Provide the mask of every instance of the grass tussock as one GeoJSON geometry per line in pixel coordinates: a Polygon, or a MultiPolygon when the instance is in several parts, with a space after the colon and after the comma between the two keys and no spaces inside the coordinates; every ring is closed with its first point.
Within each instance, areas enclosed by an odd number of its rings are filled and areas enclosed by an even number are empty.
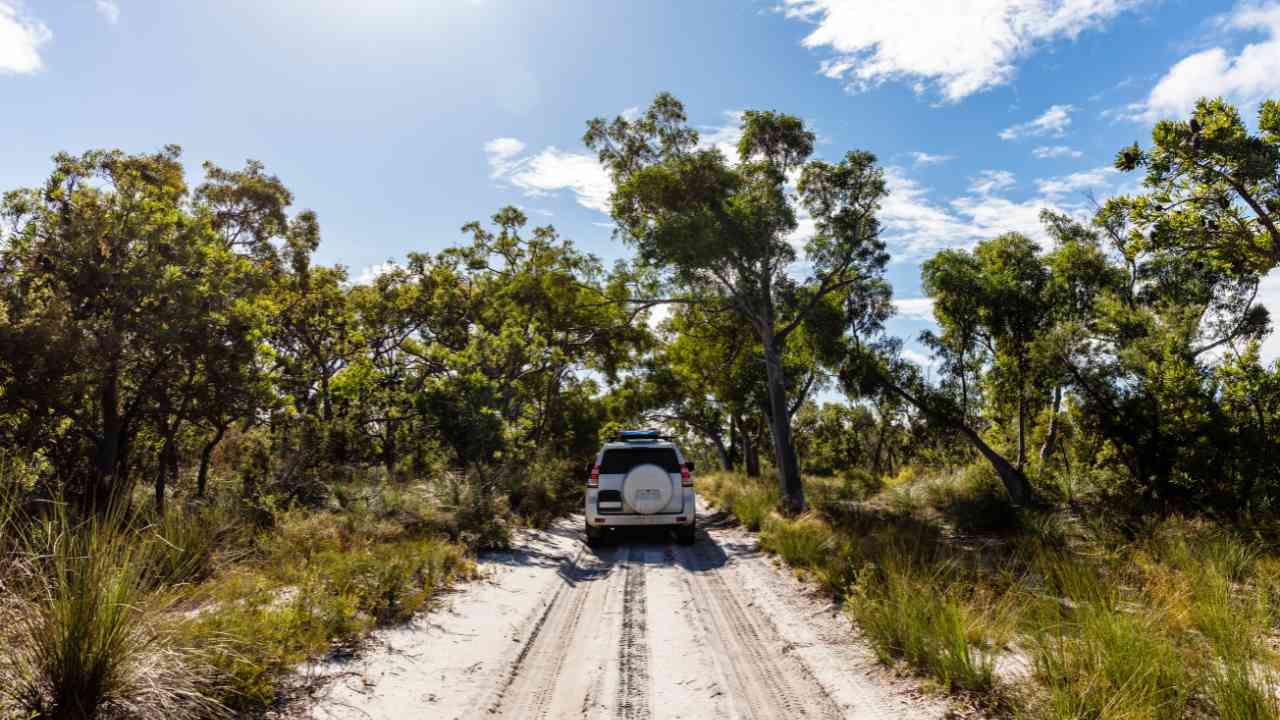
{"type": "Polygon", "coordinates": [[[759,527],[761,548],[778,556],[843,603],[883,662],[908,666],[947,690],[965,693],[997,715],[1043,720],[1151,720],[1167,718],[1280,719],[1280,635],[1280,556],[1257,540],[1208,521],[1168,517],[1135,527],[1109,515],[1105,509],[1027,511],[1011,507],[985,467],[938,474],[906,472],[879,482],[879,490],[859,498],[840,478],[807,478],[810,511],[795,517],[779,515],[776,491],[770,482],[721,473],[703,484],[702,493],[745,525],[759,527]]]}
{"type": "Polygon", "coordinates": [[[72,718],[113,717],[146,718],[198,718],[226,716],[228,710],[218,699],[222,681],[203,650],[177,642],[176,621],[168,611],[181,596],[180,590],[163,588],[176,551],[157,536],[132,528],[117,512],[77,522],[58,504],[48,519],[24,529],[16,544],[23,552],[22,569],[9,569],[12,624],[9,628],[7,660],[0,661],[0,702],[10,712],[23,717],[72,718]]]}
{"type": "Polygon", "coordinates": [[[216,718],[253,714],[278,703],[300,665],[323,655],[353,652],[372,628],[404,621],[429,605],[450,584],[475,572],[465,540],[492,536],[492,530],[470,528],[428,494],[401,486],[390,491],[353,485],[342,489],[328,507],[269,511],[246,507],[232,498],[174,507],[162,517],[126,510],[99,515],[79,514],[60,502],[19,502],[13,489],[0,488],[0,646],[0,718],[216,718]]]}

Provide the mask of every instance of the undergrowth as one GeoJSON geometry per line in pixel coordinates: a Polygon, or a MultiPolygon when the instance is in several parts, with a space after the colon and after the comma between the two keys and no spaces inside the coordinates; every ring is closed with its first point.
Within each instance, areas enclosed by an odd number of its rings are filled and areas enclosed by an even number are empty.
{"type": "Polygon", "coordinates": [[[0,647],[0,718],[212,718],[255,714],[282,701],[300,665],[321,656],[354,652],[372,628],[404,621],[426,607],[452,582],[473,575],[473,548],[502,539],[506,530],[470,526],[422,488],[351,484],[337,489],[324,507],[263,508],[226,494],[204,502],[174,503],[163,517],[124,504],[106,513],[78,513],[69,502],[40,498],[28,488],[0,481],[0,647]]]}
{"type": "Polygon", "coordinates": [[[1028,511],[1009,506],[993,476],[981,465],[945,473],[902,473],[859,497],[843,478],[805,478],[810,511],[791,518],[777,513],[778,493],[772,482],[723,473],[704,478],[699,491],[747,527],[760,530],[760,543],[844,605],[883,663],[908,667],[944,689],[964,693],[993,714],[1039,720],[1197,718],[1263,719],[1280,717],[1280,658],[1273,649],[1280,616],[1280,556],[1239,529],[1200,519],[1169,517],[1134,524],[1099,507],[1028,511]]]}

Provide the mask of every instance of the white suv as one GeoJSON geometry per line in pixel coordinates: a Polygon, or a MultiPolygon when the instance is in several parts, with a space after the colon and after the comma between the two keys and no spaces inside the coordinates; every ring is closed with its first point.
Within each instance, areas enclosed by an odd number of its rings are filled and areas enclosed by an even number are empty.
{"type": "Polygon", "coordinates": [[[695,499],[692,475],[694,463],[686,460],[677,445],[653,430],[623,431],[611,442],[606,443],[590,466],[585,502],[585,532],[589,546],[597,543],[609,528],[643,526],[664,526],[674,530],[679,544],[693,544],[695,531],[695,499]]]}

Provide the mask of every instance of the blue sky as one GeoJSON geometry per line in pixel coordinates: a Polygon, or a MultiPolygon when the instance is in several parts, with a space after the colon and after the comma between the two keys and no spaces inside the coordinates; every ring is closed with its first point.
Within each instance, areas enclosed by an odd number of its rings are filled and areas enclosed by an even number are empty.
{"type": "MultiPolygon", "coordinates": [[[[943,247],[965,247],[1007,229],[1037,235],[1041,207],[1086,213],[1090,200],[1123,190],[1135,180],[1108,170],[1117,149],[1136,140],[1146,142],[1155,118],[1184,115],[1197,95],[1226,95],[1250,114],[1260,98],[1280,96],[1280,4],[1174,0],[796,0],[669,2],[478,0],[414,2],[407,0],[223,0],[205,3],[140,0],[0,0],[0,189],[36,184],[48,173],[50,154],[101,147],[147,152],[167,143],[181,144],[194,175],[204,159],[232,167],[257,158],[295,190],[297,206],[317,210],[324,230],[319,260],[343,263],[355,278],[412,250],[437,250],[459,240],[459,226],[513,203],[608,261],[627,252],[611,239],[602,203],[608,184],[580,141],[586,119],[645,105],[660,90],[680,97],[709,142],[732,142],[737,110],[774,109],[802,116],[820,136],[819,155],[834,159],[850,149],[872,150],[886,167],[892,192],[882,215],[894,261],[889,273],[902,313],[891,329],[907,339],[929,325],[917,278],[920,261],[943,247]]],[[[1264,295],[1280,302],[1280,282],[1268,281],[1264,295]]]]}

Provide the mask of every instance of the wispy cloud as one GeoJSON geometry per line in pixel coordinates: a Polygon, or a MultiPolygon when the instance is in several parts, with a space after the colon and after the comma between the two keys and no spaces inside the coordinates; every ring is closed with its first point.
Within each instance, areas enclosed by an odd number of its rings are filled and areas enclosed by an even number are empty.
{"type": "Polygon", "coordinates": [[[40,48],[54,36],[46,25],[39,20],[26,14],[23,5],[15,0],[0,0],[0,74],[29,74],[39,70],[44,66],[39,52],[40,48]]]}
{"type": "Polygon", "coordinates": [[[892,300],[899,316],[914,320],[931,322],[934,320],[933,313],[933,299],[926,297],[919,297],[915,298],[901,298],[892,300]]]}
{"type": "Polygon", "coordinates": [[[910,154],[913,159],[913,165],[917,167],[936,165],[955,159],[955,155],[933,154],[921,151],[910,152],[910,154]]]}
{"type": "Polygon", "coordinates": [[[1056,145],[1052,146],[1039,146],[1033,149],[1032,153],[1035,158],[1040,159],[1062,158],[1066,157],[1073,158],[1077,158],[1082,157],[1083,153],[1071,147],[1063,145],[1056,145]]]}
{"type": "Polygon", "coordinates": [[[1177,62],[1160,78],[1144,101],[1109,111],[1108,116],[1150,122],[1163,118],[1187,115],[1199,98],[1223,96],[1242,106],[1253,105],[1265,98],[1280,95],[1280,22],[1280,1],[1262,4],[1242,3],[1231,12],[1218,18],[1216,24],[1223,29],[1247,32],[1261,32],[1265,37],[1261,41],[1245,45],[1237,54],[1222,47],[1215,47],[1192,54],[1177,62]]]}
{"type": "MultiPolygon", "coordinates": [[[[492,177],[516,188],[528,197],[546,197],[569,191],[580,206],[606,214],[610,212],[609,197],[613,188],[611,179],[594,155],[581,152],[572,152],[549,146],[535,153],[529,153],[526,143],[515,137],[499,137],[486,142],[483,147],[492,177]]],[[[731,162],[737,159],[737,143],[741,136],[741,111],[725,111],[723,125],[700,127],[700,145],[718,148],[731,162]]],[[[639,110],[630,107],[623,115],[638,116],[639,110]]],[[[806,231],[805,220],[801,217],[801,226],[796,238],[806,231]]],[[[813,234],[809,228],[805,238],[813,234]]]]}
{"type": "Polygon", "coordinates": [[[361,285],[371,285],[381,276],[388,273],[403,268],[400,264],[389,260],[388,261],[366,267],[356,279],[354,284],[361,285]]]}
{"type": "Polygon", "coordinates": [[[1005,170],[982,170],[976,178],[971,178],[969,188],[970,192],[982,195],[1009,188],[1017,184],[1014,174],[1005,170]]]}
{"type": "Polygon", "coordinates": [[[1053,178],[1042,179],[1037,181],[1037,187],[1041,195],[1055,197],[1097,188],[1109,186],[1111,177],[1119,172],[1113,168],[1106,165],[1091,169],[1053,178]]]}
{"type": "MultiPolygon", "coordinates": [[[[1006,194],[1017,186],[1014,174],[1001,170],[988,170],[971,179],[967,192],[947,200],[935,199],[930,189],[913,178],[902,167],[888,167],[885,172],[889,195],[882,204],[880,218],[884,228],[884,237],[896,262],[917,262],[948,248],[970,248],[979,242],[1006,232],[1019,232],[1043,244],[1049,242],[1039,216],[1047,208],[1084,219],[1092,209],[1083,191],[1094,190],[1100,195],[1114,194],[1120,189],[1110,183],[1117,177],[1108,167],[1067,175],[1037,179],[1032,184],[1036,192],[1023,199],[1016,199],[1006,194]]],[[[899,312],[910,315],[903,306],[899,312]]]]}
{"type": "Polygon", "coordinates": [[[111,24],[117,24],[120,17],[120,9],[118,4],[113,0],[95,0],[95,5],[99,14],[111,24]]]}
{"type": "Polygon", "coordinates": [[[525,155],[526,144],[515,138],[506,137],[493,139],[484,145],[492,177],[506,182],[522,191],[525,196],[542,197],[556,195],[563,191],[571,191],[579,205],[605,214],[609,211],[609,196],[612,190],[612,184],[606,172],[594,156],[583,153],[566,152],[552,145],[532,155],[525,155]]]}
{"type": "Polygon", "coordinates": [[[500,137],[489,141],[484,144],[484,150],[488,158],[492,178],[502,177],[510,171],[526,147],[525,143],[516,138],[506,137],[500,137]]]}
{"type": "Polygon", "coordinates": [[[1077,109],[1073,105],[1064,104],[1052,106],[1039,116],[1033,120],[1006,128],[998,134],[1002,140],[1010,141],[1026,137],[1050,136],[1059,137],[1063,135],[1071,123],[1070,113],[1077,109]]]}
{"type": "Polygon", "coordinates": [[[851,90],[863,90],[891,80],[909,82],[917,94],[936,87],[944,102],[956,102],[972,94],[1008,83],[1016,74],[1018,63],[1048,43],[1077,37],[1082,32],[1100,26],[1126,10],[1142,4],[1145,0],[916,0],[906,5],[873,0],[783,0],[780,9],[787,17],[812,23],[815,27],[802,43],[809,48],[829,48],[833,53],[818,66],[822,75],[845,82],[851,90]]]}
{"type": "Polygon", "coordinates": [[[709,125],[699,127],[699,145],[703,147],[712,147],[718,149],[731,162],[737,163],[738,159],[738,143],[742,135],[742,111],[725,111],[723,115],[724,121],[722,125],[709,125]]]}

